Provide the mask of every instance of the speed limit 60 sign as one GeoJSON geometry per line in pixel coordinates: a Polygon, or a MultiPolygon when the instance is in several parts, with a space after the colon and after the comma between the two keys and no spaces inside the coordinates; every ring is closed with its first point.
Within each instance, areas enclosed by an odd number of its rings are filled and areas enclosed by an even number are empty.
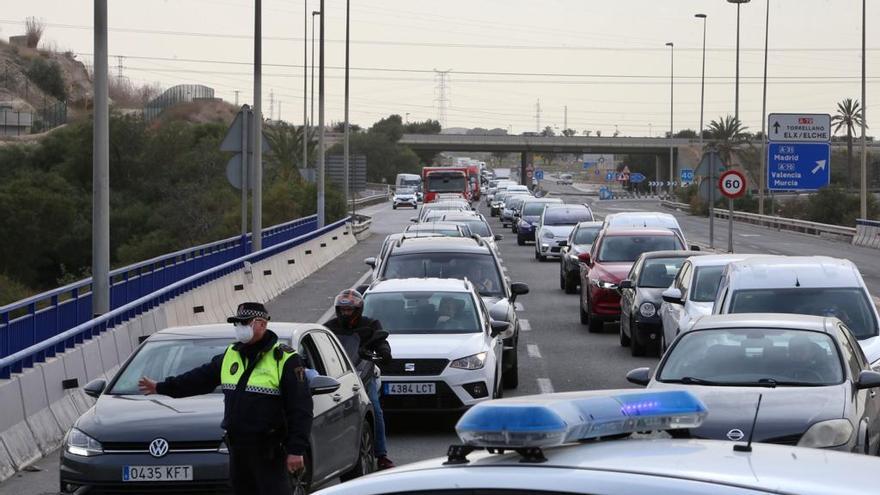
{"type": "Polygon", "coordinates": [[[738,198],[744,195],[746,191],[746,180],[743,174],[734,170],[730,170],[723,173],[720,177],[718,186],[722,194],[726,197],[732,199],[738,198]]]}

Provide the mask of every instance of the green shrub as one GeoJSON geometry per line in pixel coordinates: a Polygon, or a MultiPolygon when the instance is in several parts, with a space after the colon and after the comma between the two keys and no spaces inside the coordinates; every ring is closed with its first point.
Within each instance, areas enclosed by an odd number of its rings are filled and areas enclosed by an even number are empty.
{"type": "Polygon", "coordinates": [[[66,91],[64,81],[59,64],[54,61],[50,61],[40,57],[36,57],[31,62],[26,72],[27,77],[38,87],[44,92],[60,100],[66,100],[66,91]]]}

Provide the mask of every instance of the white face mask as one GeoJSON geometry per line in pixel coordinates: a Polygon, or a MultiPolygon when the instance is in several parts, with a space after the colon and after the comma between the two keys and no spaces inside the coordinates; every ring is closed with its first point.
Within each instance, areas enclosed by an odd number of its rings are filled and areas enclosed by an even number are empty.
{"type": "Polygon", "coordinates": [[[242,343],[246,343],[250,341],[253,337],[254,333],[253,328],[248,324],[235,324],[234,326],[235,336],[236,340],[242,343]]]}

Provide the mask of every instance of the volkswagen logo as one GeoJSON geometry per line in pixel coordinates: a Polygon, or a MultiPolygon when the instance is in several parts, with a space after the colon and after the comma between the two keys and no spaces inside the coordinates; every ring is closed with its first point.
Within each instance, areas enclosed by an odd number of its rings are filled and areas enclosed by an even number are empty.
{"type": "Polygon", "coordinates": [[[732,430],[728,431],[726,435],[729,440],[734,441],[739,441],[743,439],[745,435],[744,434],[742,430],[738,429],[730,429],[732,430]]]}
{"type": "Polygon", "coordinates": [[[407,372],[415,372],[415,363],[405,363],[404,371],[407,372]]]}
{"type": "Polygon", "coordinates": [[[165,439],[161,438],[157,438],[152,441],[149,445],[149,454],[156,458],[160,458],[164,456],[168,453],[169,449],[169,444],[165,439]]]}

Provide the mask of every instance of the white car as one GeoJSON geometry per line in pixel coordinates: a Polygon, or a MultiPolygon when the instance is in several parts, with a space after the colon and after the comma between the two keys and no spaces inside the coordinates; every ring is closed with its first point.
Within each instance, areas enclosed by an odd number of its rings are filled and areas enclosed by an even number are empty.
{"type": "Polygon", "coordinates": [[[633,432],[695,428],[710,414],[700,400],[687,391],[635,391],[630,389],[564,393],[496,400],[479,404],[463,415],[455,427],[461,444],[449,446],[447,456],[384,471],[320,491],[315,495],[374,495],[400,493],[411,495],[519,495],[530,494],[551,495],[574,494],[609,495],[655,494],[672,495],[754,495],[763,494],[816,495],[862,495],[877,492],[876,474],[880,461],[875,457],[791,446],[707,440],[671,439],[663,432],[664,438],[619,439],[633,432]]]}
{"type": "Polygon", "coordinates": [[[400,188],[394,193],[392,201],[393,201],[392,208],[395,209],[402,206],[413,207],[411,208],[418,209],[418,196],[415,189],[410,189],[400,188]]]}
{"type": "Polygon", "coordinates": [[[880,368],[880,315],[857,267],[851,261],[822,256],[755,256],[742,261],[730,263],[723,272],[712,314],[747,313],[785,313],[824,316],[835,316],[844,322],[858,340],[865,355],[875,370],[880,368]]]}
{"type": "Polygon", "coordinates": [[[572,185],[573,183],[573,178],[571,174],[562,174],[558,176],[558,178],[555,184],[562,185],[572,185]]]}
{"type": "Polygon", "coordinates": [[[421,278],[417,279],[397,279],[374,282],[365,293],[364,315],[378,320],[389,334],[388,341],[392,349],[393,361],[380,364],[383,380],[383,409],[391,411],[415,411],[462,410],[482,401],[502,396],[502,371],[503,333],[510,324],[491,321],[488,310],[472,284],[466,280],[421,278]]]}
{"type": "Polygon", "coordinates": [[[588,205],[562,204],[564,205],[548,204],[544,209],[535,234],[535,260],[544,261],[549,257],[561,257],[561,248],[567,244],[569,236],[576,225],[582,222],[594,220],[593,212],[588,205]]]}
{"type": "Polygon", "coordinates": [[[676,233],[681,239],[683,244],[687,244],[684,234],[676,218],[672,215],[667,213],[653,212],[623,212],[606,215],[604,222],[604,228],[636,228],[640,227],[649,228],[666,228],[676,233]]]}
{"type": "Polygon", "coordinates": [[[661,344],[661,352],[665,351],[667,345],[672,342],[680,332],[689,330],[693,324],[699,317],[711,314],[723,270],[729,263],[746,259],[750,255],[736,254],[720,254],[716,255],[695,256],[687,259],[680,268],[673,283],[662,295],[663,299],[659,312],[662,320],[663,332],[661,344]]]}

